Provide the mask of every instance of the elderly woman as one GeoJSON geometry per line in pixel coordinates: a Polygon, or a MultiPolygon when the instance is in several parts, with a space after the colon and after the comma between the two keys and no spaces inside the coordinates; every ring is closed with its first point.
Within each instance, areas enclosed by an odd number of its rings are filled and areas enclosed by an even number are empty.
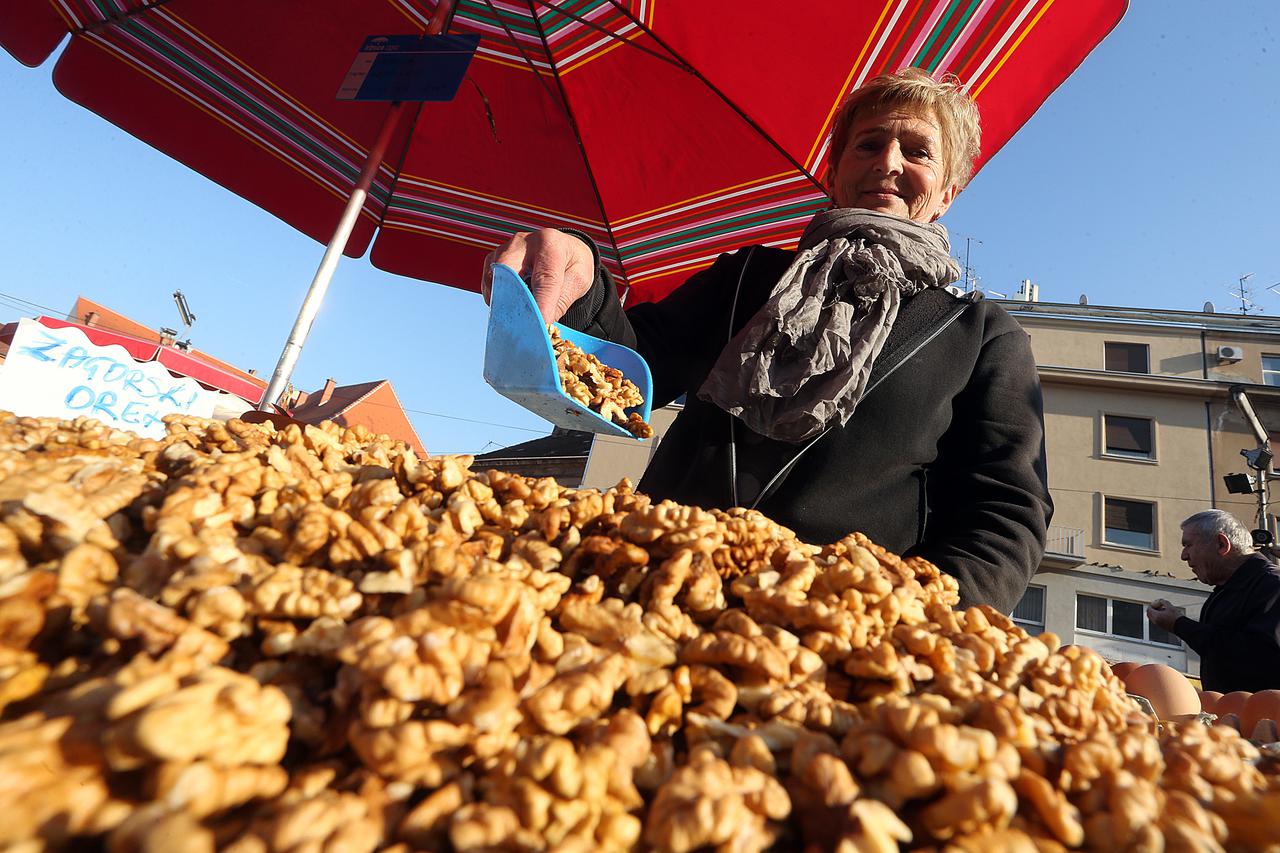
{"type": "Polygon", "coordinates": [[[980,143],[977,106],[956,86],[911,69],[874,79],[846,99],[834,124],[828,178],[834,207],[813,217],[794,252],[755,246],[722,256],[666,298],[623,311],[608,273],[585,235],[546,230],[517,235],[489,256],[524,273],[546,318],[636,348],[652,366],[655,408],[685,395],[685,405],[657,449],[638,487],[652,496],[707,507],[754,506],[808,541],[827,544],[857,529],[892,551],[924,557],[958,579],[963,605],[986,603],[1011,612],[1038,565],[1052,509],[1046,481],[1040,387],[1027,336],[1000,306],[944,289],[959,276],[944,228],[936,222],[966,183],[980,143]]]}

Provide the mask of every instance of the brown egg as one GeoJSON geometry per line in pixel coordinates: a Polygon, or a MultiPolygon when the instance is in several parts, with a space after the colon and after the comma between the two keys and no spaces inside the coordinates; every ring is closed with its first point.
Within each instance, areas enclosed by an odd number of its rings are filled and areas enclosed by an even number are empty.
{"type": "Polygon", "coordinates": [[[1275,720],[1280,721],[1280,690],[1271,689],[1254,693],[1246,700],[1240,713],[1242,732],[1252,732],[1259,722],[1263,720],[1275,720]]]}
{"type": "Polygon", "coordinates": [[[1241,717],[1245,703],[1252,694],[1242,691],[1229,692],[1223,696],[1216,702],[1214,713],[1220,716],[1231,714],[1241,717]]]}
{"type": "Polygon", "coordinates": [[[1118,662],[1111,665],[1111,672],[1123,681],[1130,672],[1139,667],[1139,664],[1135,662],[1118,662]]]}
{"type": "Polygon", "coordinates": [[[1222,698],[1223,694],[1216,691],[1199,691],[1202,710],[1208,713],[1218,713],[1215,709],[1219,700],[1222,698]]]}
{"type": "Polygon", "coordinates": [[[1164,721],[1187,715],[1195,714],[1201,711],[1200,701],[1196,690],[1183,675],[1171,667],[1161,664],[1147,664],[1130,671],[1125,681],[1128,692],[1142,696],[1150,702],[1158,717],[1164,721]]]}

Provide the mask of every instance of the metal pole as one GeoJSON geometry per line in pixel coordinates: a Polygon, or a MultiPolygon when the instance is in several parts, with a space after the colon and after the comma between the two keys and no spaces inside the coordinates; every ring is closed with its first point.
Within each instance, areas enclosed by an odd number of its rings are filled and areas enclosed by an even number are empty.
{"type": "MultiPolygon", "coordinates": [[[[269,383],[257,407],[261,411],[269,411],[288,385],[300,354],[367,196],[369,188],[383,159],[391,137],[403,112],[404,103],[394,102],[364,165],[307,293],[269,383]]],[[[436,35],[443,31],[454,5],[454,0],[441,0],[426,31],[426,35],[436,35]]]]}
{"type": "Polygon", "coordinates": [[[403,105],[397,101],[392,106],[367,159],[313,279],[266,390],[258,406],[258,410],[269,411],[288,385],[297,361],[364,203],[374,175],[383,158],[392,133],[402,112],[403,105]]]}
{"type": "Polygon", "coordinates": [[[970,290],[970,258],[971,238],[966,237],[966,250],[964,276],[964,290],[969,293],[970,290]]]}
{"type": "Polygon", "coordinates": [[[1270,479],[1267,466],[1258,470],[1258,524],[1257,529],[1273,532],[1268,513],[1269,495],[1269,483],[1270,479]]]}

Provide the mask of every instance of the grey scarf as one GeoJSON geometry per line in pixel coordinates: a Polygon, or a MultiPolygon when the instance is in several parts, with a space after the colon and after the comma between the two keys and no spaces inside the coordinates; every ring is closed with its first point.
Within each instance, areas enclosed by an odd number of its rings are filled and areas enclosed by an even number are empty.
{"type": "Polygon", "coordinates": [[[796,258],[773,289],[770,298],[724,349],[697,396],[738,417],[757,434],[796,443],[817,435],[834,423],[846,423],[863,395],[872,366],[897,318],[901,299],[931,287],[942,287],[959,278],[959,265],[951,258],[946,229],[938,224],[922,224],[892,215],[841,207],[818,213],[805,229],[796,258]]]}

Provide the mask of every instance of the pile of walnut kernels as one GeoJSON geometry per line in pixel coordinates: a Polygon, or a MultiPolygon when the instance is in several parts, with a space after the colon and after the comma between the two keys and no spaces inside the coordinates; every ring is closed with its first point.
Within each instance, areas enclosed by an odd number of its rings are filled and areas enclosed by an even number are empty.
{"type": "Polygon", "coordinates": [[[924,561],[898,559],[857,534],[823,548],[806,544],[758,513],[711,511],[652,501],[623,485],[603,493],[469,467],[469,458],[417,458],[403,446],[359,429],[273,427],[175,418],[164,441],[143,440],[90,422],[0,417],[0,849],[25,851],[99,844],[108,851],[263,851],[958,850],[1280,850],[1280,779],[1276,762],[1228,728],[1155,723],[1139,714],[1098,655],[1045,635],[1035,639],[987,607],[955,612],[956,584],[924,561]]]}
{"type": "Polygon", "coordinates": [[[637,385],[625,377],[620,370],[606,365],[593,355],[585,352],[569,340],[562,338],[557,328],[551,324],[548,329],[562,387],[569,397],[625,429],[640,439],[653,438],[653,428],[636,412],[626,413],[626,409],[642,405],[644,401],[642,394],[637,385]]]}

